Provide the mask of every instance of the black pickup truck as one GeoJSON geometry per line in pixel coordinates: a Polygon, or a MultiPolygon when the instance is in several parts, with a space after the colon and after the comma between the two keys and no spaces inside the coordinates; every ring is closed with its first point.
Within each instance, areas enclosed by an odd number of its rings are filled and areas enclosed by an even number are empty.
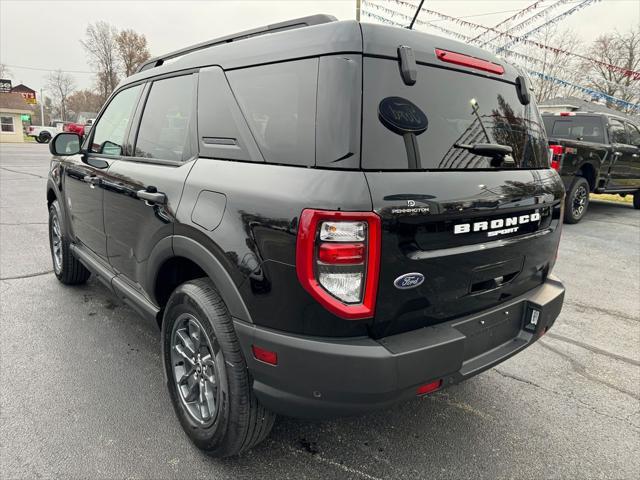
{"type": "Polygon", "coordinates": [[[633,208],[640,209],[640,128],[624,118],[604,113],[562,112],[542,115],[552,154],[552,167],[559,172],[566,187],[565,211],[564,216],[566,223],[578,223],[586,213],[589,201],[589,192],[619,194],[624,197],[628,194],[634,194],[633,208]]]}

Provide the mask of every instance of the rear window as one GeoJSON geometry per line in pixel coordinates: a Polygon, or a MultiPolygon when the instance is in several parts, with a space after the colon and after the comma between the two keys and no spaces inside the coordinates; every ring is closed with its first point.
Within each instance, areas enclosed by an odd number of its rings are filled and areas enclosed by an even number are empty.
{"type": "Polygon", "coordinates": [[[539,113],[533,103],[525,106],[520,103],[514,84],[485,78],[448,69],[418,65],[417,82],[412,86],[405,85],[401,78],[397,61],[365,58],[364,63],[362,163],[363,169],[386,170],[409,169],[409,146],[405,145],[407,135],[397,134],[383,124],[379,117],[378,109],[381,101],[395,96],[408,100],[426,115],[428,127],[416,137],[421,169],[451,170],[482,169],[492,168],[492,158],[478,155],[458,146],[485,143],[505,145],[512,148],[510,167],[523,169],[548,168],[547,140],[539,113]]]}
{"type": "Polygon", "coordinates": [[[577,140],[598,143],[604,143],[604,129],[601,118],[589,116],[544,116],[544,122],[548,137],[555,138],[577,140]]]}

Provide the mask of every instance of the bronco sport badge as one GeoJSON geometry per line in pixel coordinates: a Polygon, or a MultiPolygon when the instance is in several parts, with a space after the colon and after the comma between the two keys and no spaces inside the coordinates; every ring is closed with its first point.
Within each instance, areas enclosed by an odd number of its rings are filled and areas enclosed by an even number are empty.
{"type": "Polygon", "coordinates": [[[471,223],[458,224],[454,226],[454,234],[461,234],[475,232],[487,231],[487,236],[492,237],[516,232],[519,228],[519,225],[538,221],[542,218],[538,210],[533,213],[487,221],[482,221],[471,223]]]}

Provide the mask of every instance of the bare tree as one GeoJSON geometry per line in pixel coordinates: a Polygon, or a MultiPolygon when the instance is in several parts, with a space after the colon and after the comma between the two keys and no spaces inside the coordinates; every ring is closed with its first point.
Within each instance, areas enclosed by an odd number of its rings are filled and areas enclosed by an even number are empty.
{"type": "MultiPolygon", "coordinates": [[[[530,39],[536,42],[557,49],[542,48],[532,45],[520,49],[516,46],[510,48],[511,51],[519,52],[520,56],[514,55],[514,61],[529,70],[533,85],[534,92],[538,102],[556,97],[574,95],[581,90],[572,85],[581,85],[579,61],[577,57],[564,54],[560,50],[574,52],[578,51],[580,43],[575,33],[569,29],[560,30],[556,25],[551,25],[542,29],[536,36],[530,39]]],[[[502,52],[508,59],[510,52],[502,52]]]]}
{"type": "Polygon", "coordinates": [[[51,73],[48,77],[47,84],[47,88],[52,94],[59,110],[60,114],[62,120],[66,120],[68,113],[68,97],[72,94],[75,89],[75,81],[71,76],[59,70],[58,70],[51,73]]]}
{"type": "Polygon", "coordinates": [[[132,75],[137,69],[139,65],[149,59],[150,55],[147,46],[147,41],[144,34],[139,34],[131,29],[127,29],[120,32],[116,37],[119,56],[125,77],[132,75]]]}
{"type": "Polygon", "coordinates": [[[117,29],[106,22],[99,21],[94,24],[89,24],[86,31],[86,39],[80,41],[87,53],[91,63],[97,70],[97,86],[103,103],[116,87],[119,81],[118,76],[119,67],[118,48],[116,39],[118,34],[117,29]]]}
{"type": "Polygon", "coordinates": [[[88,112],[97,113],[102,105],[100,95],[89,90],[79,90],[70,95],[67,101],[68,110],[76,115],[82,112],[88,112]]]}
{"type": "Polygon", "coordinates": [[[7,79],[11,78],[12,74],[9,68],[4,64],[0,63],[0,78],[3,79],[7,79]]]}
{"type": "MultiPolygon", "coordinates": [[[[582,63],[582,68],[588,76],[587,82],[590,87],[606,94],[634,104],[640,103],[640,79],[624,71],[640,71],[640,29],[622,33],[616,32],[599,36],[586,52],[585,59],[582,63]],[[621,67],[618,69],[609,67],[605,64],[621,67]]],[[[622,106],[608,100],[607,105],[612,108],[628,110],[622,106]]]]}

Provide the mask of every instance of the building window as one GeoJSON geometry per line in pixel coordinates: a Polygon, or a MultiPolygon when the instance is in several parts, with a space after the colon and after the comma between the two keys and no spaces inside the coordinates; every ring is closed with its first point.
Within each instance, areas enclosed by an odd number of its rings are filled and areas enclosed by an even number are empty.
{"type": "Polygon", "coordinates": [[[2,116],[0,118],[1,132],[14,132],[14,126],[13,117],[11,116],[2,116]]]}

